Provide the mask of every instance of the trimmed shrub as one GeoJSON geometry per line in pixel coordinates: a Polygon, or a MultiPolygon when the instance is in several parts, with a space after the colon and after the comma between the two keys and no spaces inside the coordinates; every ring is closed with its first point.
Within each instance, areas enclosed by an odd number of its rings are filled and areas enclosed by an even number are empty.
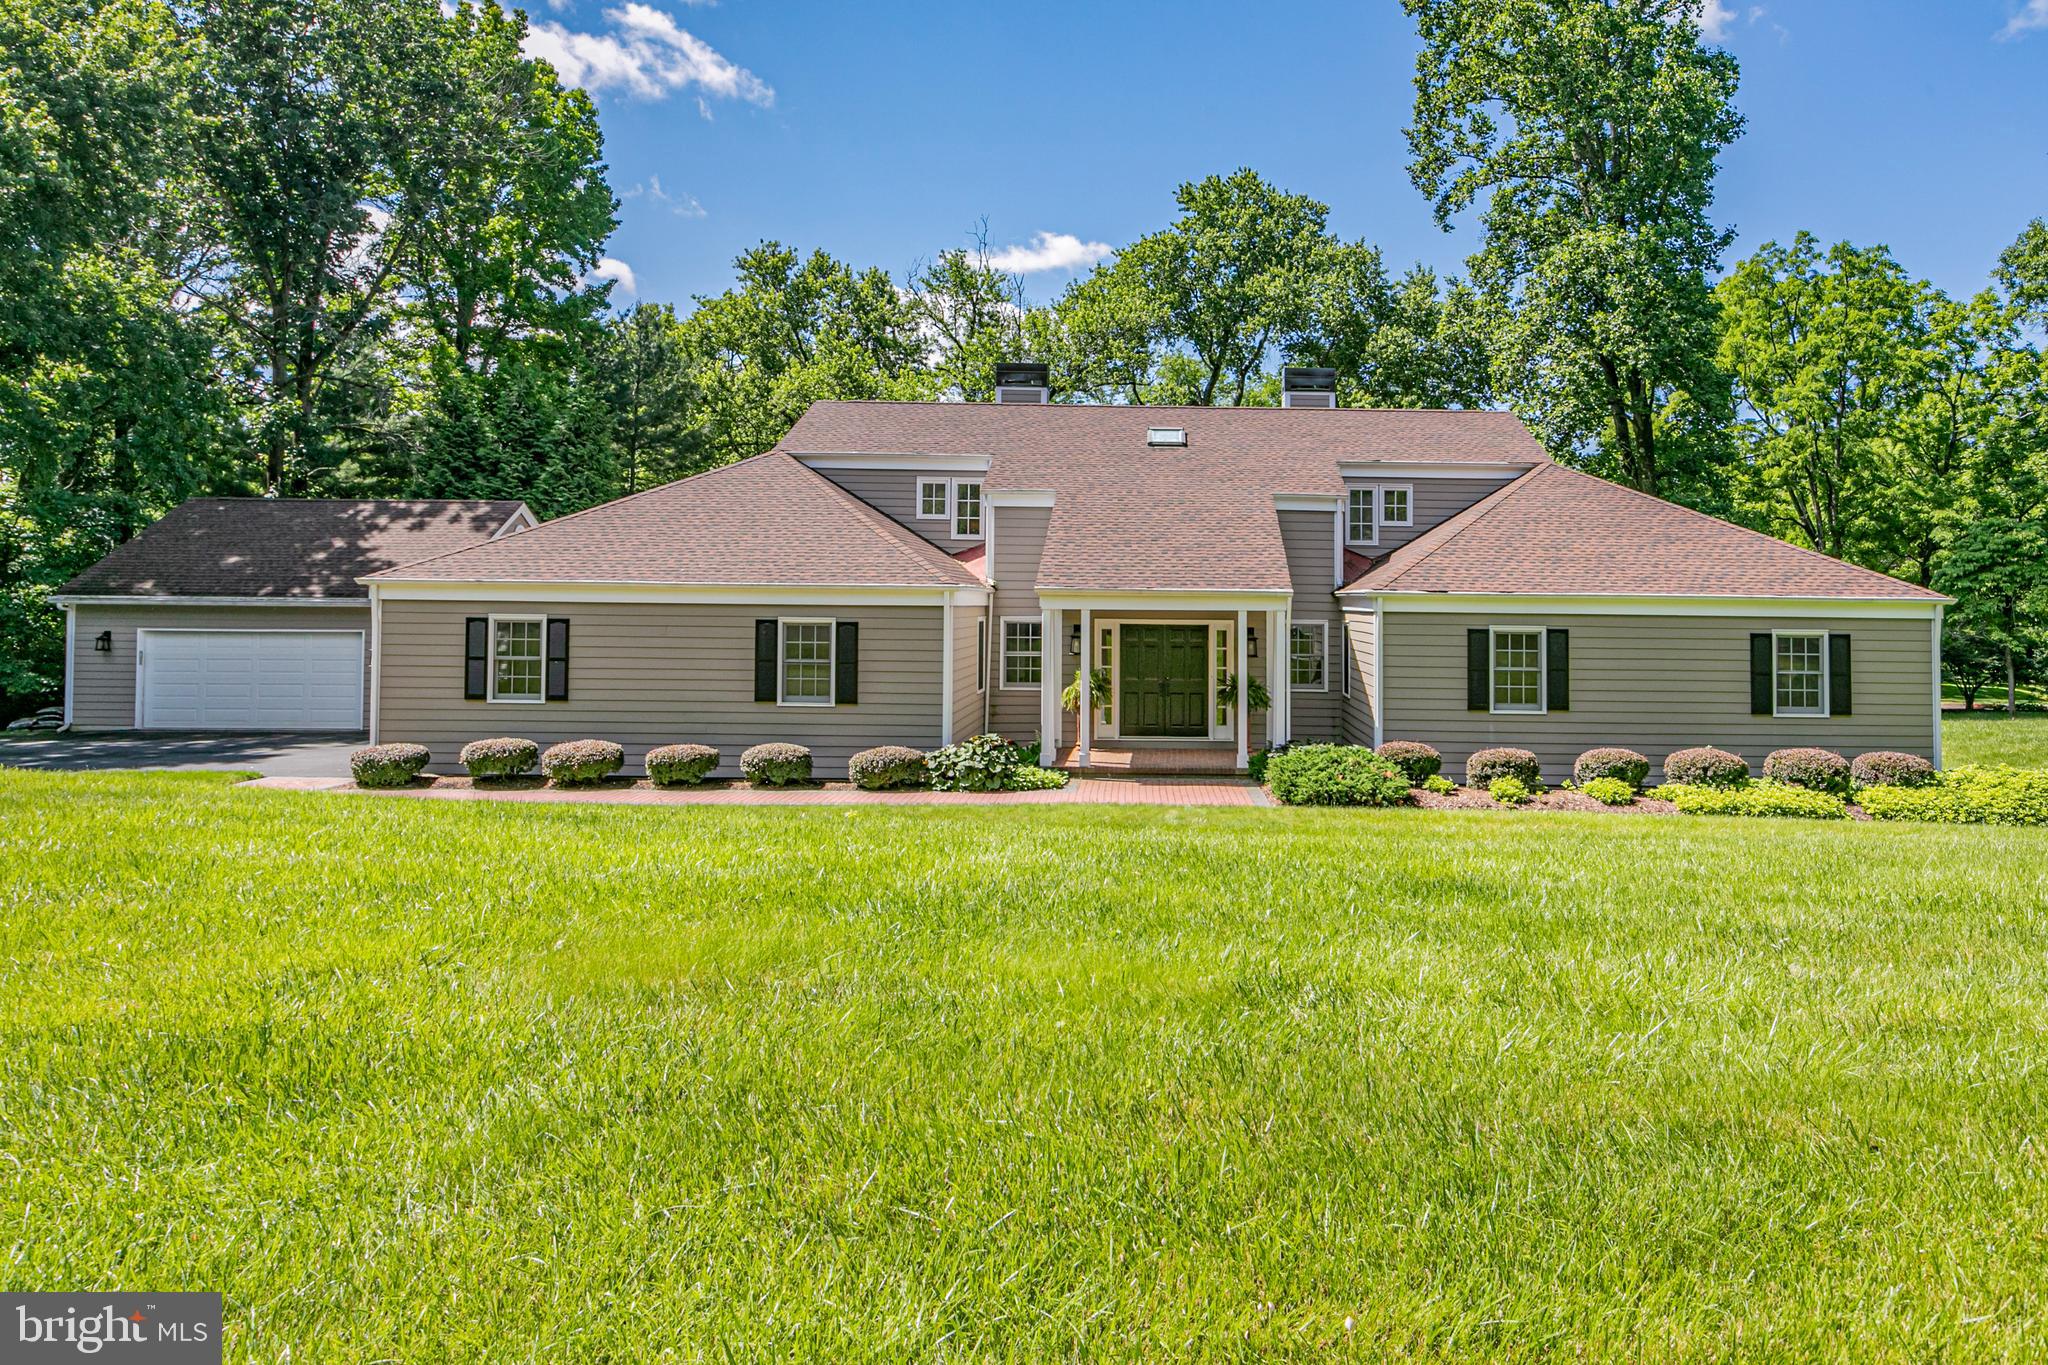
{"type": "Polygon", "coordinates": [[[472,779],[482,779],[520,776],[531,771],[539,759],[539,746],[531,740],[507,737],[480,740],[465,744],[458,757],[472,779]]]}
{"type": "Polygon", "coordinates": [[[1442,762],[1440,752],[1428,744],[1412,741],[1390,741],[1381,745],[1375,752],[1377,756],[1394,764],[1408,779],[1411,787],[1422,786],[1428,778],[1441,772],[1442,762]]]}
{"type": "Polygon", "coordinates": [[[1475,752],[1468,758],[1466,769],[1467,786],[1487,789],[1497,777],[1514,777],[1532,790],[1541,787],[1540,763],[1532,752],[1515,748],[1491,748],[1475,752]]]}
{"type": "Polygon", "coordinates": [[[1858,795],[1858,804],[1875,819],[2002,825],[2048,825],[2048,770],[2007,767],[1963,766],[1936,775],[1934,782],[1918,786],[1889,785],[1868,787],[1858,795]]]}
{"type": "Polygon", "coordinates": [[[1247,761],[1247,774],[1254,783],[1264,784],[1269,762],[1273,756],[1287,751],[1292,744],[1284,743],[1276,746],[1271,746],[1250,755],[1247,761]]]}
{"type": "Polygon", "coordinates": [[[1651,764],[1644,755],[1625,748],[1607,747],[1585,751],[1574,762],[1573,779],[1582,786],[1601,779],[1613,779],[1625,784],[1632,790],[1639,790],[1647,778],[1651,764]]]}
{"type": "Polygon", "coordinates": [[[1273,757],[1267,767],[1267,780],[1275,796],[1287,804],[1326,806],[1390,806],[1402,804],[1410,800],[1410,781],[1399,768],[1362,746],[1320,744],[1297,746],[1273,757]]]}
{"type": "Polygon", "coordinates": [[[1892,751],[1876,751],[1859,755],[1851,764],[1851,779],[1858,788],[1893,786],[1912,787],[1931,785],[1937,780],[1937,771],[1929,760],[1914,754],[1892,751]]]}
{"type": "Polygon", "coordinates": [[[352,752],[350,756],[351,771],[356,783],[364,787],[402,787],[410,784],[430,761],[430,752],[425,746],[409,743],[392,743],[365,747],[352,752]]]}
{"type": "Polygon", "coordinates": [[[559,786],[585,785],[598,782],[623,768],[625,757],[623,747],[616,743],[599,740],[579,740],[553,745],[542,754],[540,760],[542,771],[550,781],[559,786]]]}
{"type": "Polygon", "coordinates": [[[1439,774],[1426,778],[1421,785],[1423,790],[1439,795],[1447,795],[1457,791],[1456,785],[1449,779],[1439,774]]]}
{"type": "Polygon", "coordinates": [[[785,743],[765,743],[751,747],[743,752],[740,762],[741,773],[749,783],[759,786],[779,786],[810,781],[812,777],[812,754],[805,746],[785,743]]]}
{"type": "Polygon", "coordinates": [[[1672,784],[1659,789],[1658,795],[1670,800],[1683,814],[1824,819],[1843,819],[1848,815],[1845,801],[1837,795],[1762,779],[1737,787],[1715,787],[1672,784]]]}
{"type": "Polygon", "coordinates": [[[925,761],[932,787],[941,791],[997,791],[1007,789],[1018,769],[1023,766],[1017,747],[995,734],[983,734],[926,754],[925,761]]]}
{"type": "Polygon", "coordinates": [[[1740,756],[1717,748],[1703,746],[1679,750],[1669,755],[1664,762],[1664,775],[1668,783],[1692,786],[1723,788],[1739,787],[1750,779],[1747,764],[1740,756]]]}
{"type": "Polygon", "coordinates": [[[658,747],[648,752],[645,763],[650,780],[658,787],[701,784],[716,768],[721,760],[720,751],[709,746],[688,743],[658,747]]]}
{"type": "Polygon", "coordinates": [[[1493,779],[1488,785],[1488,793],[1497,803],[1512,807],[1527,804],[1532,798],[1531,789],[1515,776],[1502,776],[1493,779]]]}
{"type": "Polygon", "coordinates": [[[1635,787],[1621,778],[1612,776],[1598,776],[1582,783],[1579,789],[1585,795],[1607,806],[1622,806],[1632,804],[1635,796],[1635,787]]]}
{"type": "Polygon", "coordinates": [[[868,790],[923,786],[927,780],[925,755],[921,752],[904,746],[881,746],[857,753],[849,762],[849,776],[855,785],[868,790]]]}
{"type": "Polygon", "coordinates": [[[1846,796],[1851,790],[1851,770],[1849,762],[1839,754],[1822,748],[1784,748],[1768,755],[1763,766],[1765,778],[1794,786],[1846,796]]]}
{"type": "Polygon", "coordinates": [[[1069,782],[1069,775],[1064,771],[1048,769],[1031,764],[1025,764],[1018,767],[1006,784],[1005,790],[1018,791],[1049,790],[1063,788],[1069,782]]]}

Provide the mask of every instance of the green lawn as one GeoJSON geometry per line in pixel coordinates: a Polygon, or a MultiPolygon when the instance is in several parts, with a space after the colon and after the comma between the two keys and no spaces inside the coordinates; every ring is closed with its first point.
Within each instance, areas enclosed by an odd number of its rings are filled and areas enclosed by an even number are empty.
{"type": "Polygon", "coordinates": [[[2048,1326],[2048,831],[1594,816],[1071,808],[669,809],[492,805],[231,791],[208,775],[0,775],[0,1197],[11,1286],[219,1287],[229,1299],[229,1359],[584,1362],[714,1358],[1384,1357],[2041,1359],[2048,1326]]]}
{"type": "Polygon", "coordinates": [[[1945,712],[1943,719],[1943,762],[1952,765],[1971,763],[2004,763],[2027,767],[2048,767],[2048,712],[2021,713],[2010,718],[2001,711],[1982,710],[1975,712],[1945,712]]]}

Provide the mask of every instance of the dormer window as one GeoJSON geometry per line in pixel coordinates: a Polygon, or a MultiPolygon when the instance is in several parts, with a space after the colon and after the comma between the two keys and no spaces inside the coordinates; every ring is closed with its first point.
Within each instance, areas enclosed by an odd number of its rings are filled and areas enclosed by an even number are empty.
{"type": "Polygon", "coordinates": [[[1147,443],[1149,447],[1186,447],[1188,443],[1185,429],[1176,427],[1152,427],[1148,429],[1147,443]]]}

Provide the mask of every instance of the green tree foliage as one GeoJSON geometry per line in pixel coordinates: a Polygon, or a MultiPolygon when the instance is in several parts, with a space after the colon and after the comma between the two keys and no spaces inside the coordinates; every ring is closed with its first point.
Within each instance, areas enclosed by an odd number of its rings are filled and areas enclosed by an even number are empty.
{"type": "Polygon", "coordinates": [[[1024,333],[1027,308],[1021,279],[992,267],[984,224],[972,249],[951,249],[913,270],[907,290],[913,321],[925,348],[924,362],[940,395],[965,401],[992,401],[994,369],[997,362],[1031,358],[1036,352],[1024,333]]]}
{"type": "Polygon", "coordinates": [[[1732,104],[1738,75],[1734,58],[1701,42],[1697,0],[1402,0],[1421,33],[1409,170],[1443,225],[1478,207],[1485,241],[1470,263],[1475,284],[1491,303],[1495,384],[1557,452],[1613,469],[1622,481],[1651,493],[1701,478],[1672,457],[1712,451],[1711,428],[1722,415],[1710,281],[1731,236],[1708,219],[1717,157],[1744,127],[1732,104]]]}
{"type": "Polygon", "coordinates": [[[1954,654],[1964,679],[1980,677],[1987,659],[1995,659],[1998,679],[2005,686],[2008,712],[2016,710],[2016,686],[2025,677],[2024,662],[2040,653],[2048,639],[2043,620],[2048,617],[2048,534],[2040,518],[1991,517],[1973,521],[1956,534],[1942,562],[1936,585],[1957,598],[1952,624],[1957,633],[1954,654]]]}
{"type": "Polygon", "coordinates": [[[630,493],[696,472],[701,465],[688,426],[696,392],[690,369],[689,337],[668,304],[641,304],[607,322],[592,368],[595,382],[602,385],[614,422],[614,458],[624,493],[630,493]]]}

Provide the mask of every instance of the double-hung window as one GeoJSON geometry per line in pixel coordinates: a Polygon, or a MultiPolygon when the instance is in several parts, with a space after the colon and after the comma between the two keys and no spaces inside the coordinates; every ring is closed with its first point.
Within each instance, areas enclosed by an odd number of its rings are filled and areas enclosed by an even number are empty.
{"type": "Polygon", "coordinates": [[[544,646],[545,620],[539,617],[494,617],[491,621],[492,658],[490,700],[509,702],[540,702],[544,700],[544,646]]]}
{"type": "Polygon", "coordinates": [[[924,520],[947,520],[951,514],[950,482],[943,478],[920,478],[918,482],[917,518],[924,520]]]}
{"type": "Polygon", "coordinates": [[[1494,630],[1492,634],[1491,682],[1492,712],[1541,712],[1545,710],[1545,638],[1542,630],[1494,630]]]}
{"type": "Polygon", "coordinates": [[[835,623],[830,620],[782,620],[780,624],[780,702],[785,705],[831,706],[834,698],[834,667],[833,644],[835,623]]]}
{"type": "Polygon", "coordinates": [[[982,534],[982,484],[978,481],[958,480],[953,485],[954,515],[954,537],[959,538],[979,538],[982,534]]]}
{"type": "Polygon", "coordinates": [[[1043,625],[1039,619],[1007,619],[1003,623],[1001,685],[1005,688],[1037,688],[1043,676],[1043,625]]]}
{"type": "Polygon", "coordinates": [[[1295,689],[1318,691],[1326,689],[1326,624],[1321,622],[1293,624],[1290,636],[1290,682],[1295,689]]]}
{"type": "Polygon", "coordinates": [[[1383,486],[1380,490],[1380,520],[1382,525],[1405,527],[1413,524],[1412,501],[1412,489],[1407,486],[1383,486]]]}
{"type": "Polygon", "coordinates": [[[1373,544],[1377,541],[1375,507],[1376,490],[1371,487],[1356,487],[1349,490],[1347,504],[1346,541],[1351,544],[1373,544]]]}
{"type": "Polygon", "coordinates": [[[1776,716],[1815,717],[1828,714],[1827,637],[1824,633],[1780,633],[1774,636],[1774,712],[1776,716]]]}

